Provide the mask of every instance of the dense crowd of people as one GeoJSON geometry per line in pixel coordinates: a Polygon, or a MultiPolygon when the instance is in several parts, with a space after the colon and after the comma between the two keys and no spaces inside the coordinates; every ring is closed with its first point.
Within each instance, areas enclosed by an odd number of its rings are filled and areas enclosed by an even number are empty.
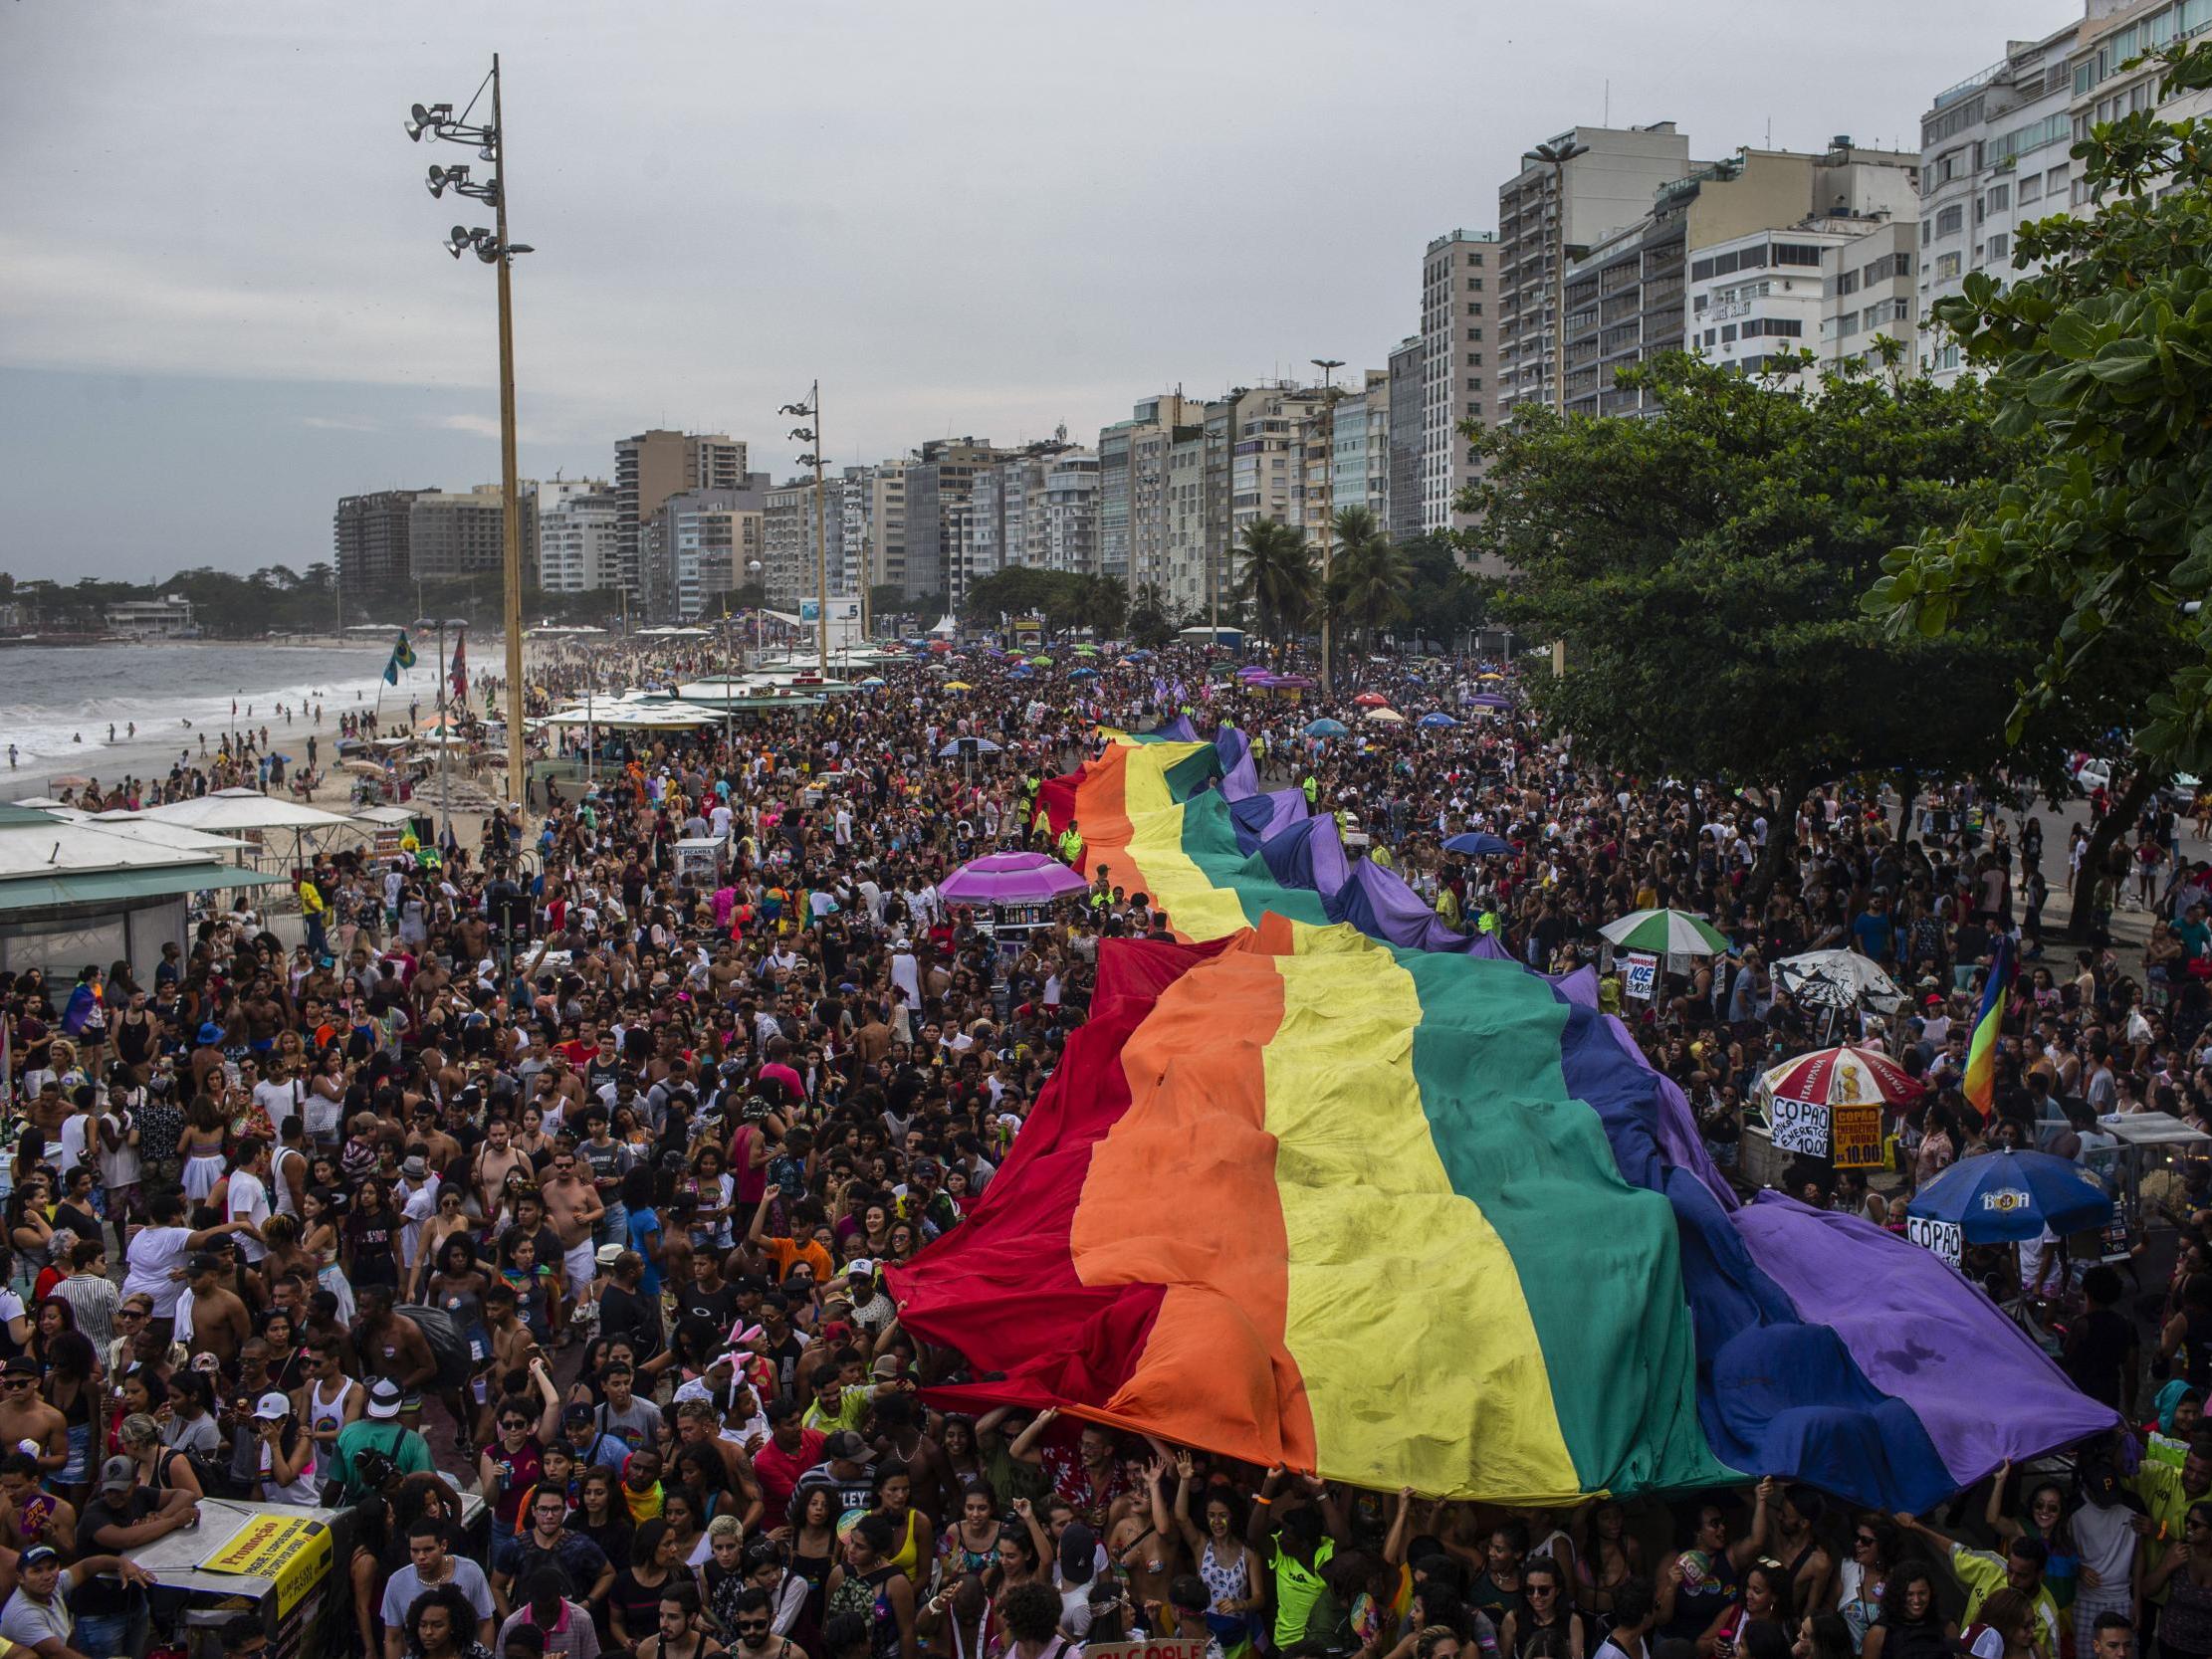
{"type": "Polygon", "coordinates": [[[500,812],[447,848],[327,849],[296,874],[307,936],[290,949],[252,919],[210,915],[158,960],[0,975],[14,1141],[0,1334],[0,1635],[54,1659],[146,1651],[161,1590],[130,1557],[224,1499],[352,1511],[350,1557],[333,1564],[358,1651],[374,1659],[634,1655],[641,1659],[1055,1659],[1069,1645],[1142,1634],[1242,1651],[1389,1659],[2129,1659],[2140,1639],[2179,1659],[2212,1655],[2212,1436],[2197,1433],[2212,1368],[2211,1165],[2184,1159],[2168,1199],[2180,1250],[2170,1279],[2144,1262],[2070,1261],[2059,1243],[1985,1272],[2005,1296],[2038,1292],[2071,1375],[2138,1431],[1963,1496],[1943,1518],[1858,1514],[1800,1484],[1543,1512],[1358,1490],[1038,1413],[944,1411],[928,1395],[967,1363],[904,1333],[882,1274],[956,1229],[988,1188],[1085,1012],[1102,940],[1165,933],[1175,919],[1112,878],[1022,930],[945,900],[940,883],[980,853],[1034,844],[1037,786],[1090,753],[1101,726],[1236,723],[1274,784],[1296,785],[1454,926],[1549,973],[1598,964],[1604,1002],[1687,1094],[1716,1162],[1734,1169],[1760,1074],[1780,1059],[1844,1037],[1888,1048],[1922,1089],[1896,1121],[1896,1166],[1872,1178],[1801,1161],[1792,1189],[1901,1228],[1903,1197],[1952,1161],[2000,1144],[2038,1144],[2099,1166],[2105,1115],[2159,1109],[2201,1126],[2212,1106],[2206,1023],[2212,873],[2185,861],[2171,804],[2123,836],[2133,892],[2089,872],[2106,911],[2139,901],[2156,917],[2140,972],[2108,941],[2076,953],[2048,938],[2041,911],[2063,858],[2063,807],[1949,787],[1908,804],[1836,787],[1801,802],[1597,770],[1503,702],[1512,682],[1478,664],[1379,658],[1346,666],[1332,694],[1239,692],[1224,661],[1182,649],[1037,674],[984,649],[918,657],[815,716],[615,744],[529,821],[500,812]],[[1632,999],[1596,931],[1628,910],[1664,905],[1706,914],[1733,945],[1632,999]],[[1861,951],[1908,993],[1894,1013],[1834,1016],[1791,999],[1773,964],[1823,946],[1861,951]],[[1991,1114],[1960,1092],[1967,1028],[2001,934],[2022,945],[1991,1114]],[[1478,829],[1508,850],[1461,858],[1442,842],[1478,829]],[[1373,721],[1356,696],[1456,724],[1373,721]],[[718,842],[720,865],[679,870],[678,843],[718,842]]]}

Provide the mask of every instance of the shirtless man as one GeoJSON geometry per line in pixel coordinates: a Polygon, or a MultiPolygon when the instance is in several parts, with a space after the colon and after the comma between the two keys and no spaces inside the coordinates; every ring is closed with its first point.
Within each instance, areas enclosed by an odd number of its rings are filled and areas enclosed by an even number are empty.
{"type": "Polygon", "coordinates": [[[574,1151],[555,1148],[540,1192],[549,1221],[560,1241],[567,1294],[577,1304],[591,1300],[595,1277],[595,1228],[606,1210],[594,1182],[580,1166],[574,1151]]]}
{"type": "Polygon", "coordinates": [[[0,1365],[0,1451],[19,1451],[35,1458],[42,1477],[50,1478],[68,1463],[67,1423],[61,1411],[44,1400],[38,1392],[40,1376],[38,1363],[28,1355],[18,1354],[0,1365]]]}
{"type": "Polygon", "coordinates": [[[189,1353],[213,1353],[224,1372],[232,1370],[241,1348],[251,1334],[251,1320],[243,1301],[222,1283],[226,1265],[219,1256],[205,1253],[193,1257],[188,1265],[190,1297],[190,1334],[185,1338],[189,1353]]]}
{"type": "MultiPolygon", "coordinates": [[[[474,1184],[482,1214],[487,1217],[497,1216],[507,1176],[515,1169],[529,1164],[527,1156],[512,1144],[512,1124],[505,1116],[495,1116],[487,1123],[485,1142],[478,1150],[474,1163],[474,1184]]],[[[549,1196],[548,1208],[550,1216],[555,1207],[549,1196]]],[[[557,1230],[560,1225],[556,1217],[554,1224],[557,1230]]]]}
{"type": "Polygon", "coordinates": [[[391,1290],[381,1286],[366,1286],[359,1290],[358,1349],[365,1381],[386,1377],[399,1388],[402,1398],[401,1420],[406,1427],[419,1431],[423,1387],[436,1376],[437,1362],[420,1329],[412,1320],[394,1311],[391,1290]]]}

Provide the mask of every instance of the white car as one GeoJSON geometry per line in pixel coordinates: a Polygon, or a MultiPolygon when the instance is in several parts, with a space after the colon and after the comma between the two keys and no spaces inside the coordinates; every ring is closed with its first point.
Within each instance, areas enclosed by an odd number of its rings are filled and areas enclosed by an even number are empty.
{"type": "Polygon", "coordinates": [[[2110,789],[2111,767],[2108,761],[2089,756],[2076,766],[2073,773],[2074,781],[2086,793],[2099,788],[2110,789]]]}

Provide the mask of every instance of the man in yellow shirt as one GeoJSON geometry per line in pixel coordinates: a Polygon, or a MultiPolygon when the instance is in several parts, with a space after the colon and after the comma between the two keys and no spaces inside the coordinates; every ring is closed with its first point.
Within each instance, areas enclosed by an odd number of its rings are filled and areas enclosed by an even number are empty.
{"type": "Polygon", "coordinates": [[[319,958],[330,954],[326,931],[326,920],[329,908],[310,869],[300,869],[295,872],[298,898],[305,924],[307,947],[312,957],[319,958]]]}
{"type": "Polygon", "coordinates": [[[1911,1517],[1898,1515],[1898,1524],[1921,1535],[1945,1561],[1967,1597],[1960,1626],[1974,1624],[1983,1604],[1996,1589],[2010,1585],[2032,1601],[2043,1639],[2038,1650],[2051,1655],[2060,1652],[2060,1621],[2056,1599],[2042,1578],[2049,1552],[2040,1540],[2025,1536],[2012,1540],[2004,1556],[1963,1546],[1911,1517]]]}

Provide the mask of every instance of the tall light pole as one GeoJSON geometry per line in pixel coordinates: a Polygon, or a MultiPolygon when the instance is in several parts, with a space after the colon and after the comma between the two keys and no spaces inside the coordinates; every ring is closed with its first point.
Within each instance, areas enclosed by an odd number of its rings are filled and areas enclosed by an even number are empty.
{"type": "Polygon", "coordinates": [[[1564,270],[1567,259],[1567,206],[1564,191],[1564,167],[1567,162],[1589,151],[1589,146],[1570,137],[1553,143],[1541,144],[1525,152],[1523,158],[1548,165],[1552,170],[1555,223],[1555,262],[1552,283],[1554,308],[1551,335],[1553,408],[1556,415],[1564,416],[1564,270]]]}
{"type": "Polygon", "coordinates": [[[1329,585],[1331,570],[1330,511],[1333,507],[1333,413],[1335,398],[1333,371],[1343,365],[1343,360],[1315,358],[1308,360],[1324,373],[1324,510],[1321,521],[1321,688],[1325,696],[1331,692],[1333,680],[1332,630],[1329,585]]]}
{"type": "Polygon", "coordinates": [[[819,379],[810,386],[809,396],[804,402],[784,405],[777,412],[812,421],[813,425],[793,428],[788,434],[790,438],[813,445],[812,450],[799,456],[799,464],[813,467],[816,494],[817,595],[817,612],[819,663],[822,678],[826,681],[829,671],[828,642],[828,584],[826,554],[826,500],[823,462],[819,437],[819,379]]]}
{"type": "Polygon", "coordinates": [[[505,153],[501,75],[498,55],[494,53],[490,74],[457,118],[450,104],[414,104],[404,128],[411,140],[442,140],[477,145],[479,159],[492,165],[491,177],[481,182],[471,179],[469,166],[429,167],[427,185],[434,198],[450,190],[495,208],[495,230],[454,225],[445,246],[455,260],[473,249],[480,261],[497,267],[497,289],[504,542],[503,552],[506,697],[509,800],[520,805],[528,800],[523,738],[525,690],[522,627],[522,504],[519,491],[511,276],[514,257],[535,250],[510,240],[504,178],[505,153]],[[470,125],[468,117],[488,87],[492,97],[490,124],[470,125]]]}

